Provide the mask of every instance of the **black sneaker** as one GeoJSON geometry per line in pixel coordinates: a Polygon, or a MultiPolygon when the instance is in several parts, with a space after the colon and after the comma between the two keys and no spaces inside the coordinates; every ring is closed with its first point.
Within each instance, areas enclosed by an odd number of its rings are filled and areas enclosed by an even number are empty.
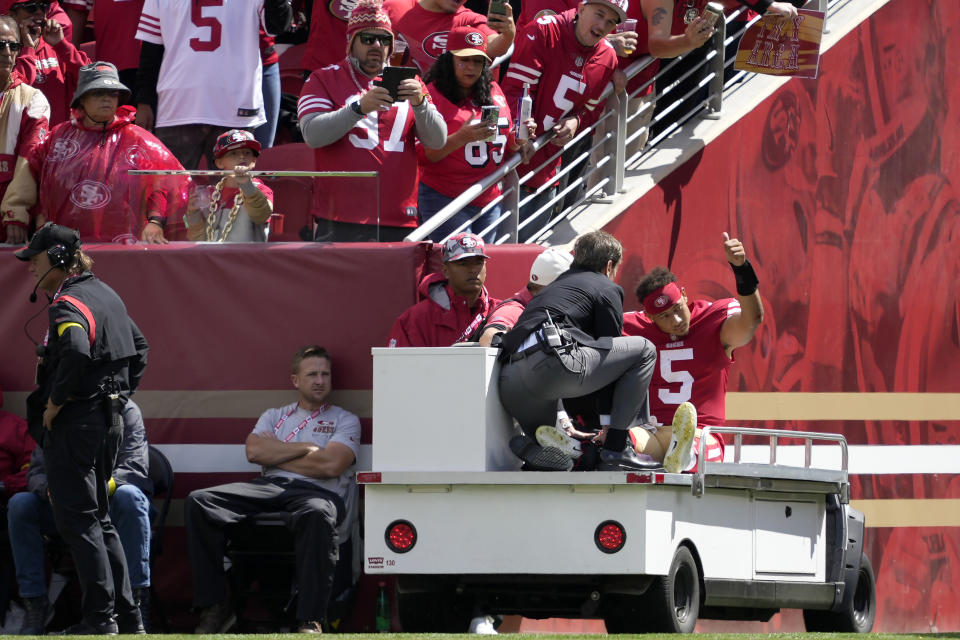
{"type": "Polygon", "coordinates": [[[49,611],[49,604],[46,596],[40,596],[29,598],[23,598],[24,618],[19,634],[27,636],[44,635],[46,619],[49,611]]]}
{"type": "MultiPolygon", "coordinates": [[[[151,621],[150,616],[151,610],[150,587],[133,588],[133,598],[139,609],[141,622],[145,632],[150,632],[151,626],[151,621]]],[[[121,632],[123,632],[123,627],[121,624],[121,632]]]]}
{"type": "Polygon", "coordinates": [[[139,635],[147,633],[139,609],[134,609],[133,611],[125,613],[117,613],[115,616],[117,623],[119,633],[127,635],[139,635]]]}
{"type": "Polygon", "coordinates": [[[531,470],[538,471],[571,471],[574,462],[561,450],[553,447],[543,447],[527,436],[517,435],[510,440],[510,447],[514,454],[526,463],[525,466],[531,470]]]}
{"type": "Polygon", "coordinates": [[[632,446],[628,445],[624,450],[619,452],[606,449],[602,449],[600,453],[600,459],[596,469],[600,471],[645,471],[662,469],[662,464],[647,454],[639,454],[634,451],[632,446]]]}
{"type": "Polygon", "coordinates": [[[118,635],[118,626],[112,619],[108,622],[91,624],[84,621],[71,626],[61,631],[50,635],[102,635],[113,636],[118,635]]]}

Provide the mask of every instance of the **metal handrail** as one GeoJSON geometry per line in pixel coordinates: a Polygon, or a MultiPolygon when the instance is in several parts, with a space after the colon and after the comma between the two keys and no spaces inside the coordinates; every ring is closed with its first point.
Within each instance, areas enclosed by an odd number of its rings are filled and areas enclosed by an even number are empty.
{"type": "MultiPolygon", "coordinates": [[[[626,158],[626,147],[644,132],[627,133],[627,122],[640,115],[628,113],[628,100],[626,94],[616,95],[612,83],[607,83],[600,100],[606,100],[605,116],[613,117],[617,124],[607,141],[609,162],[595,167],[563,188],[568,194],[602,172],[603,177],[586,189],[584,195],[530,236],[529,242],[534,242],[559,222],[570,218],[581,205],[607,193],[622,193],[627,164],[646,153],[675,132],[680,124],[673,124],[647,143],[647,147],[626,158]],[[600,181],[610,190],[605,192],[598,187],[600,181]]],[[[493,185],[503,180],[515,189],[511,194],[491,203],[487,208],[500,201],[504,211],[499,221],[507,221],[508,231],[495,243],[518,242],[520,194],[517,187],[537,172],[532,171],[519,180],[515,171],[521,162],[520,153],[513,153],[493,172],[468,188],[406,237],[407,241],[422,241],[493,185]]],[[[687,77],[706,64],[710,71],[697,87],[675,100],[672,104],[679,104],[709,83],[707,100],[694,106],[691,112],[680,114],[678,122],[686,121],[703,106],[708,107],[702,117],[717,118],[721,115],[724,86],[724,69],[734,62],[725,58],[725,50],[731,39],[727,37],[726,26],[741,13],[743,9],[728,15],[712,39],[713,48],[697,66],[685,73],[683,77],[687,77]]],[[[647,56],[636,61],[623,70],[629,81],[655,61],[647,56]]],[[[808,0],[807,7],[828,13],[829,9],[853,0],[808,0]]],[[[633,92],[633,96],[643,91],[660,76],[693,52],[680,56],[659,70],[658,74],[633,92]]],[[[562,148],[558,148],[557,155],[574,145],[586,135],[593,135],[603,120],[582,131],[562,148]]],[[[554,136],[548,130],[532,142],[536,152],[554,136]]],[[[541,187],[526,199],[540,195],[555,183],[556,178],[541,187]]],[[[671,92],[669,88],[654,97],[658,101],[671,92]]],[[[559,195],[552,198],[550,206],[566,198],[559,195]]],[[[656,121],[661,121],[669,106],[659,113],[656,121]]],[[[466,227],[466,222],[459,229],[452,231],[451,235],[466,227]]],[[[653,104],[644,107],[652,110],[653,104]]],[[[743,28],[756,21],[757,17],[743,28]]]]}
{"type": "Polygon", "coordinates": [[[804,440],[804,468],[811,468],[813,441],[836,442],[841,448],[841,471],[845,476],[848,472],[849,458],[848,445],[845,437],[841,434],[818,432],[796,431],[777,429],[715,426],[717,427],[703,427],[699,442],[697,469],[692,482],[693,494],[699,497],[703,494],[707,466],[714,464],[741,464],[742,436],[757,436],[769,439],[769,465],[777,465],[777,449],[780,438],[804,440]],[[710,433],[722,433],[734,436],[734,455],[732,463],[706,463],[706,452],[710,433]]]}

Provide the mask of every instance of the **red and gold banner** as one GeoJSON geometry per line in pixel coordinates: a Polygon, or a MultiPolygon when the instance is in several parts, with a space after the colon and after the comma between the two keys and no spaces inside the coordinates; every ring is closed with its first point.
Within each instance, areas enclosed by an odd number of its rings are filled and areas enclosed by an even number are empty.
{"type": "Polygon", "coordinates": [[[824,22],[824,12],[799,9],[797,17],[789,20],[768,16],[751,26],[741,39],[734,68],[756,73],[812,79],[817,77],[819,65],[821,40],[824,22]]]}

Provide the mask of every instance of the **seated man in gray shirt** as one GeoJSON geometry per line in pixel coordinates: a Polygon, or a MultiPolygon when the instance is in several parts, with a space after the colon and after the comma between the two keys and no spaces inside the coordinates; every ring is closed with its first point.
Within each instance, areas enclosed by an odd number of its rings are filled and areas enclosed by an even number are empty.
{"type": "Polygon", "coordinates": [[[246,441],[247,460],[263,466],[263,475],[251,481],[233,483],[191,492],[184,507],[190,560],[193,571],[194,603],[201,611],[201,621],[195,633],[209,634],[226,632],[236,620],[228,602],[223,558],[225,549],[224,526],[242,521],[249,516],[264,512],[288,511],[292,514],[290,525],[295,534],[296,578],[299,591],[297,614],[300,633],[319,633],[326,613],[341,541],[338,527],[344,520],[355,479],[353,467],[360,446],[361,430],[358,416],[326,402],[331,390],[331,359],[327,351],[318,345],[299,349],[291,363],[291,380],[299,395],[298,402],[264,412],[246,441]]]}
{"type": "Polygon", "coordinates": [[[315,151],[315,168],[320,171],[377,171],[377,179],[336,177],[317,180],[312,211],[316,226],[314,239],[320,241],[400,241],[418,225],[417,198],[418,179],[417,140],[427,148],[440,149],[446,143],[447,127],[420,78],[408,77],[397,81],[394,94],[385,86],[393,83],[392,73],[402,70],[387,66],[393,46],[393,33],[389,17],[377,1],[361,0],[353,10],[347,26],[347,57],[339,63],[314,71],[304,85],[298,104],[299,124],[305,140],[315,151]]]}

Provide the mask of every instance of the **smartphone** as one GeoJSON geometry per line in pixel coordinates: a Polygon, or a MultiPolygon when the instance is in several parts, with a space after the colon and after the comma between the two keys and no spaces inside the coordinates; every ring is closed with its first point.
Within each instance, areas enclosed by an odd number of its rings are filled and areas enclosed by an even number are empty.
{"type": "Polygon", "coordinates": [[[395,103],[399,99],[397,93],[399,85],[403,80],[417,77],[417,69],[412,67],[398,67],[388,66],[383,69],[380,80],[373,81],[376,86],[381,86],[389,90],[391,98],[395,103]]]}
{"type": "Polygon", "coordinates": [[[493,141],[496,136],[496,128],[498,124],[499,118],[500,107],[496,105],[485,105],[481,107],[481,123],[494,127],[494,133],[489,137],[484,139],[484,141],[493,141]]]}
{"type": "Polygon", "coordinates": [[[489,0],[488,15],[493,14],[506,15],[507,12],[506,7],[506,0],[489,0]]]}
{"type": "Polygon", "coordinates": [[[707,27],[713,27],[716,23],[718,19],[722,18],[724,14],[722,6],[715,2],[708,2],[703,11],[701,18],[705,20],[707,27]]]}

